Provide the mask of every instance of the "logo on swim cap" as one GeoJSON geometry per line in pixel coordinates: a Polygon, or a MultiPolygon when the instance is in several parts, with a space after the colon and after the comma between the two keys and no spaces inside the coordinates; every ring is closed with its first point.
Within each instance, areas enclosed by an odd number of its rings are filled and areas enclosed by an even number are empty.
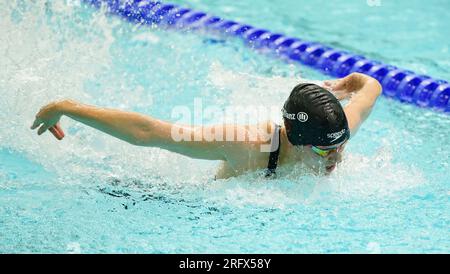
{"type": "Polygon", "coordinates": [[[303,112],[299,112],[297,115],[297,119],[301,122],[305,122],[308,120],[308,116],[307,113],[303,112]]]}
{"type": "Polygon", "coordinates": [[[342,129],[341,131],[332,133],[328,133],[327,136],[330,139],[334,139],[330,142],[333,142],[340,138],[346,131],[346,129],[342,129]]]}
{"type": "Polygon", "coordinates": [[[291,113],[288,113],[283,107],[282,111],[283,117],[284,117],[290,120],[295,120],[295,114],[291,113]]]}

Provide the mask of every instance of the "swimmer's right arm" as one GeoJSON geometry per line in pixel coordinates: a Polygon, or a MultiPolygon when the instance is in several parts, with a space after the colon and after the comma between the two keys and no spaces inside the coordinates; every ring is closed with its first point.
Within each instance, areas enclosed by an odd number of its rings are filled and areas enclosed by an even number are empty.
{"type": "Polygon", "coordinates": [[[325,87],[330,89],[334,92],[338,99],[343,99],[350,98],[350,102],[344,109],[352,136],[354,136],[361,125],[369,116],[376,101],[382,91],[382,86],[375,78],[361,73],[352,73],[346,77],[333,81],[325,81],[325,87]]]}
{"type": "Polygon", "coordinates": [[[64,115],[89,126],[134,145],[156,147],[158,147],[194,158],[213,160],[225,160],[227,155],[235,150],[242,152],[242,148],[237,145],[231,146],[229,142],[224,142],[208,141],[204,140],[202,133],[204,129],[214,131],[213,127],[201,127],[183,126],[166,122],[144,115],[138,113],[112,109],[102,108],[83,104],[70,100],[64,100],[51,103],[43,107],[37,115],[31,129],[35,129],[39,127],[38,134],[40,135],[53,126],[58,124],[60,119],[64,115]],[[181,140],[179,136],[187,137],[181,140]]]}

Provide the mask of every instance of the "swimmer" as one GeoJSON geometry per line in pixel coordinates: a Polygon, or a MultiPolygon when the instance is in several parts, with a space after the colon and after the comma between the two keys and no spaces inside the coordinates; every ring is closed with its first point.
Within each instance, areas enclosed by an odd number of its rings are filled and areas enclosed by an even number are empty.
{"type": "Polygon", "coordinates": [[[283,125],[278,125],[270,121],[252,125],[181,126],[137,113],[85,105],[71,100],[55,101],[41,108],[31,127],[40,135],[49,129],[59,140],[65,136],[59,122],[61,117],[66,116],[131,144],[139,146],[158,147],[196,159],[217,160],[223,161],[216,178],[227,178],[240,175],[248,171],[265,170],[267,178],[274,175],[278,166],[288,166],[300,162],[316,173],[330,174],[342,160],[342,154],[349,139],[354,136],[361,125],[368,117],[382,89],[380,83],[372,77],[358,73],[353,73],[341,79],[327,81],[321,86],[313,84],[299,84],[291,92],[282,109],[283,125]],[[241,141],[227,141],[207,140],[201,132],[213,132],[221,127],[227,132],[245,132],[246,136],[256,136],[257,138],[246,138],[241,141]],[[173,131],[189,135],[193,141],[185,140],[173,140],[173,131]],[[263,138],[262,128],[266,128],[271,138],[263,138]],[[343,108],[338,100],[349,99],[349,103],[343,108]],[[261,151],[261,145],[272,146],[270,151],[261,151]]]}

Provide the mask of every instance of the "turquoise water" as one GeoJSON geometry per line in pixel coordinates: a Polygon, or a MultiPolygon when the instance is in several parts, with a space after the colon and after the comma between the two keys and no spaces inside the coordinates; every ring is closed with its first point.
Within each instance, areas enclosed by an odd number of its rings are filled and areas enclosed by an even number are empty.
{"type": "MultiPolygon", "coordinates": [[[[202,35],[136,27],[86,8],[60,1],[4,1],[0,3],[0,50],[1,54],[0,91],[0,252],[91,253],[143,253],[323,253],[448,253],[450,249],[449,229],[450,161],[450,120],[448,116],[381,98],[371,116],[348,146],[344,162],[330,177],[300,175],[298,170],[286,171],[287,175],[269,182],[254,174],[226,180],[211,180],[219,163],[195,160],[157,149],[133,147],[63,117],[62,124],[68,136],[60,143],[48,134],[38,137],[29,128],[35,114],[42,105],[53,99],[70,98],[92,104],[137,111],[172,121],[171,110],[178,105],[192,106],[194,97],[220,107],[254,104],[280,106],[294,84],[301,79],[325,79],[319,72],[253,52],[237,41],[202,35]]],[[[369,7],[366,1],[322,1],[304,1],[260,1],[242,1],[238,3],[191,1],[189,6],[229,18],[342,48],[390,63],[448,80],[450,68],[448,49],[449,23],[445,16],[449,4],[445,1],[381,1],[381,7],[369,7]]]]}

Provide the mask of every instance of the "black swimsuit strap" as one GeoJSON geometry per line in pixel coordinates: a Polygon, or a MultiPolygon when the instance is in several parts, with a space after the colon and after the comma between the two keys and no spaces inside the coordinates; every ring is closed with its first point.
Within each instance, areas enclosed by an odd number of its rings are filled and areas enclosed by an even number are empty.
{"type": "Polygon", "coordinates": [[[275,171],[277,167],[279,156],[280,149],[281,145],[281,127],[280,125],[276,125],[274,132],[273,139],[272,137],[271,149],[272,147],[269,157],[268,167],[267,168],[265,177],[269,177],[276,173],[275,172],[275,171]],[[275,145],[277,149],[273,151],[275,145]],[[277,135],[278,132],[278,137],[277,135]]]}

